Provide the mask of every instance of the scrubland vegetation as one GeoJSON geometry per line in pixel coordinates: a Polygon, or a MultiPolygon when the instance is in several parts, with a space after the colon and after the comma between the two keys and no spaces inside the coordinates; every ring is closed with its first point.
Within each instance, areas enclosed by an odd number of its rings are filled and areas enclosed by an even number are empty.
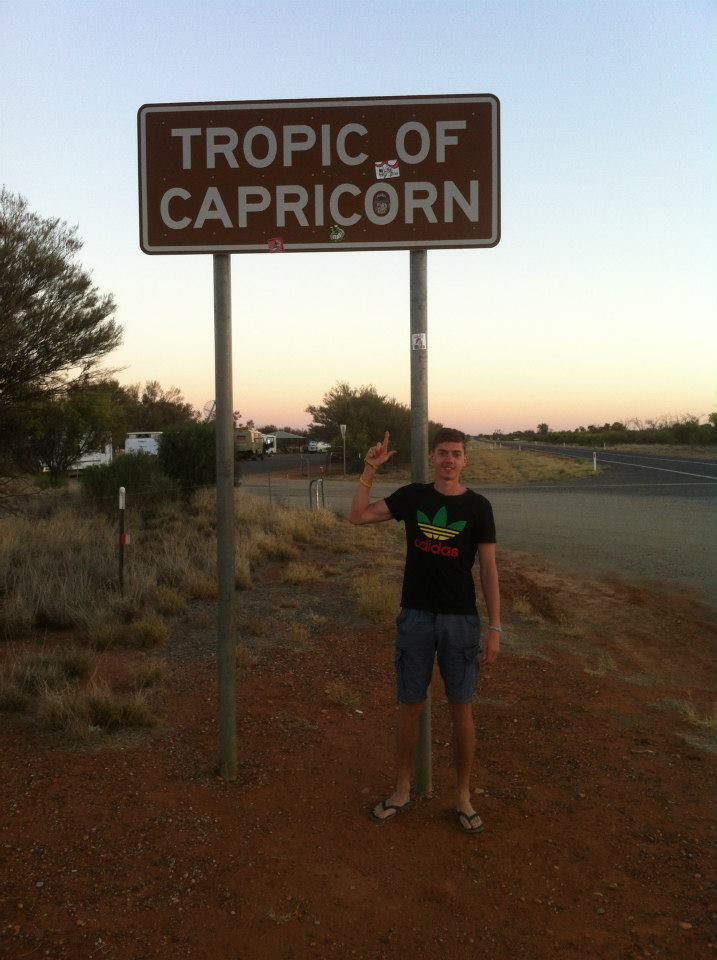
{"type": "MultiPolygon", "coordinates": [[[[80,740],[126,727],[154,725],[153,694],[161,685],[162,669],[153,655],[167,645],[172,618],[183,614],[191,603],[216,598],[215,496],[211,489],[202,489],[189,501],[150,502],[143,513],[128,517],[132,539],[127,551],[123,591],[119,591],[117,533],[113,519],[102,509],[88,509],[86,502],[52,493],[31,514],[0,519],[0,639],[6,643],[0,671],[0,710],[33,714],[42,725],[80,740]],[[108,651],[123,655],[122,669],[106,670],[108,651]]],[[[287,561],[284,577],[290,583],[315,582],[323,571],[296,561],[302,546],[312,543],[322,530],[339,524],[333,513],[285,509],[245,495],[236,494],[236,589],[252,589],[254,573],[266,562],[287,561]]],[[[298,648],[308,641],[302,624],[286,624],[286,642],[298,648]]],[[[239,656],[240,667],[247,668],[255,661],[247,648],[239,656]]],[[[210,616],[204,626],[210,631],[214,621],[210,616]]]]}
{"type": "MultiPolygon", "coordinates": [[[[165,680],[177,639],[208,655],[213,643],[216,588],[215,490],[203,487],[187,498],[165,486],[151,489],[150,477],[142,475],[150,487],[145,495],[131,498],[126,524],[132,540],[126,551],[123,591],[119,587],[115,497],[92,479],[83,495],[60,489],[43,490],[24,514],[0,517],[0,711],[23,715],[45,729],[81,742],[129,729],[149,729],[161,722],[165,680]]],[[[404,534],[399,524],[355,528],[328,510],[290,509],[235,491],[237,623],[237,671],[252,671],[269,650],[283,649],[289,656],[301,656],[312,649],[317,635],[331,630],[390,624],[399,606],[404,534]]],[[[501,581],[508,627],[504,646],[513,655],[549,659],[554,651],[580,656],[587,675],[616,677],[641,686],[655,686],[655,705],[710,735],[716,725],[714,711],[701,690],[694,700],[659,691],[662,667],[646,655],[646,644],[666,630],[664,610],[648,615],[647,599],[612,586],[538,573],[508,554],[501,557],[501,581]],[[620,624],[619,643],[615,642],[614,622],[620,624]]],[[[552,480],[593,471],[590,464],[482,446],[468,451],[472,459],[465,479],[474,486],[524,480],[552,480]]],[[[325,687],[328,700],[358,711],[359,692],[337,676],[325,687]]],[[[156,469],[137,458],[132,470],[156,469]]]]}

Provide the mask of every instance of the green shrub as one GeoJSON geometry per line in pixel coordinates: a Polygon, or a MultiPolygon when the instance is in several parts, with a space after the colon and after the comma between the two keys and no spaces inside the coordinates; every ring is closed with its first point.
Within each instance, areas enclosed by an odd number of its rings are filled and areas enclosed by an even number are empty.
{"type": "Polygon", "coordinates": [[[177,482],[186,499],[200,487],[216,484],[216,431],[214,422],[191,422],[164,430],[160,439],[159,450],[159,462],[165,474],[177,482]]]}
{"type": "Polygon", "coordinates": [[[84,497],[91,502],[113,513],[118,510],[118,491],[121,486],[125,486],[128,504],[145,509],[153,509],[162,504],[179,498],[180,490],[176,482],[164,473],[156,456],[140,452],[136,454],[127,454],[119,456],[110,465],[96,466],[85,469],[80,476],[81,489],[84,497]]]}

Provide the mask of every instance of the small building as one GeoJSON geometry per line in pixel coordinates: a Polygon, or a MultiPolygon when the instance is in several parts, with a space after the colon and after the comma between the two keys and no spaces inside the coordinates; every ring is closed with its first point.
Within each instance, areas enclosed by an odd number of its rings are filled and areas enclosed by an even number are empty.
{"type": "Polygon", "coordinates": [[[159,447],[159,439],[162,435],[162,431],[138,431],[128,433],[124,449],[125,454],[141,452],[152,455],[157,455],[159,447]]]}

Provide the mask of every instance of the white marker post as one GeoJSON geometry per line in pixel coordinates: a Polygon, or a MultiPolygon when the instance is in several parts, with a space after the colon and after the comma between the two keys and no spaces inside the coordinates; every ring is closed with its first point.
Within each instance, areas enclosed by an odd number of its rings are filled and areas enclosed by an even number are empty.
{"type": "Polygon", "coordinates": [[[125,522],[125,486],[119,487],[119,582],[120,592],[124,593],[124,548],[126,543],[125,522]]]}

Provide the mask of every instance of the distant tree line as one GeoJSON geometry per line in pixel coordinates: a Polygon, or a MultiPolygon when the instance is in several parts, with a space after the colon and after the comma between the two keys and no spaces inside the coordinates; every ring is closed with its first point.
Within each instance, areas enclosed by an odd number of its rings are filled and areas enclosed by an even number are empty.
{"type": "Polygon", "coordinates": [[[497,430],[492,436],[497,439],[535,440],[544,443],[586,445],[644,444],[655,445],[659,444],[706,445],[717,444],[717,412],[708,414],[708,423],[700,423],[698,418],[689,414],[678,417],[666,417],[659,420],[640,421],[636,419],[626,423],[618,422],[580,426],[572,430],[552,430],[547,423],[538,424],[536,430],[513,431],[509,435],[497,430]]]}

